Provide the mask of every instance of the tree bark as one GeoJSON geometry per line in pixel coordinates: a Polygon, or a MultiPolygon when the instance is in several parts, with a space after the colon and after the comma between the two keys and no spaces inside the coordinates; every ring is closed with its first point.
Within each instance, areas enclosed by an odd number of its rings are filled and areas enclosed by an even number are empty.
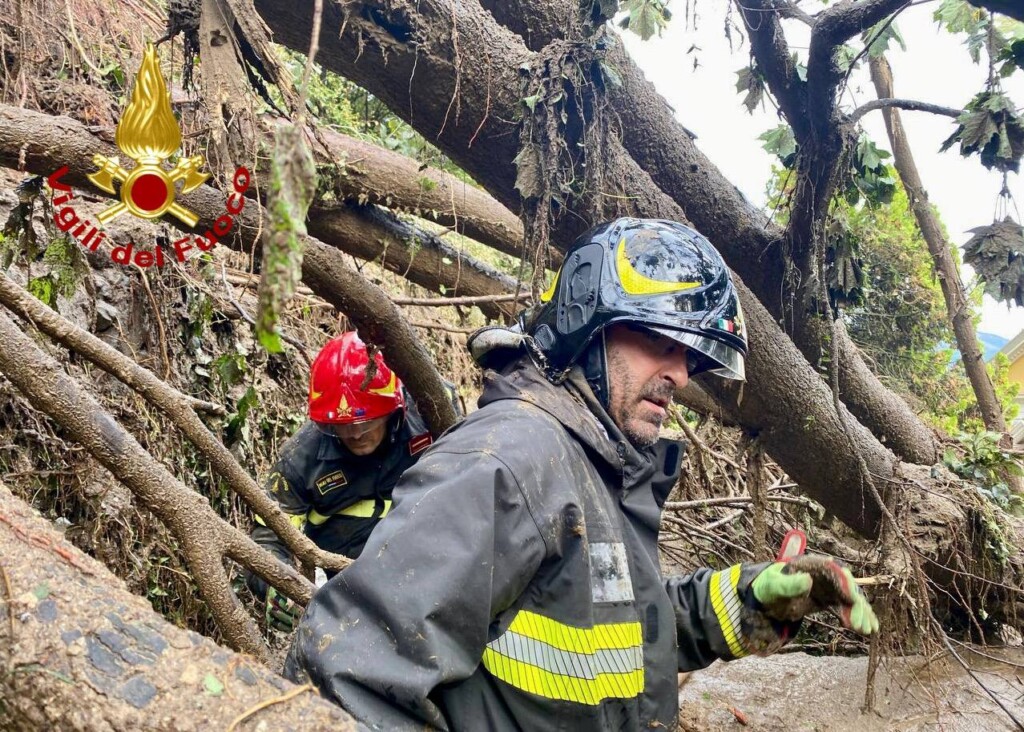
{"type": "MultiPolygon", "coordinates": [[[[324,242],[344,242],[343,250],[364,260],[375,262],[432,292],[442,292],[447,297],[475,297],[507,294],[517,291],[517,280],[488,265],[464,254],[441,239],[401,220],[388,210],[372,205],[342,204],[341,208],[326,210],[311,210],[307,224],[309,234],[324,242]]],[[[512,317],[523,306],[514,302],[482,302],[477,305],[489,318],[512,317]]]]}
{"type": "MultiPolygon", "coordinates": [[[[897,109],[885,108],[882,112],[893,153],[895,165],[905,188],[918,226],[931,254],[963,364],[971,384],[987,430],[1007,435],[1007,428],[1002,409],[986,369],[981,349],[978,343],[967,298],[959,272],[937,217],[931,208],[897,109]]],[[[884,55],[870,60],[871,76],[879,98],[892,98],[894,93],[891,69],[884,55]]]]}
{"type": "MultiPolygon", "coordinates": [[[[428,354],[400,313],[383,292],[344,262],[341,252],[311,237],[306,237],[306,251],[318,250],[317,262],[337,262],[332,268],[335,278],[318,277],[319,295],[336,306],[345,302],[343,310],[368,339],[387,348],[388,361],[407,385],[431,431],[438,434],[455,422],[455,414],[442,379],[428,354]]],[[[112,131],[103,129],[94,134],[79,123],[66,117],[54,117],[29,110],[0,105],[0,164],[30,170],[46,176],[65,165],[69,166],[65,182],[97,191],[85,176],[96,167],[91,162],[93,154],[116,155],[112,131]]],[[[200,217],[196,232],[209,231],[225,209],[225,196],[220,192],[205,184],[188,194],[187,205],[200,217]]],[[[246,253],[259,249],[259,233],[266,224],[251,202],[243,209],[230,236],[221,242],[246,253]]],[[[315,266],[304,260],[303,278],[316,277],[315,266]]]]}
{"type": "MultiPolygon", "coordinates": [[[[322,130],[322,136],[339,168],[338,187],[346,199],[360,204],[369,203],[408,213],[434,221],[478,242],[515,257],[523,256],[523,228],[519,218],[485,192],[440,169],[421,166],[413,159],[370,143],[329,130],[322,130]]],[[[557,265],[561,257],[553,250],[548,256],[557,265]]]]}
{"type": "Polygon", "coordinates": [[[303,692],[250,657],[230,651],[197,634],[168,624],[101,564],[67,543],[52,525],[0,484],[0,728],[30,732],[112,732],[126,730],[179,730],[184,732],[228,729],[233,720],[249,711],[253,713],[236,730],[289,729],[355,731],[356,723],[338,707],[320,698],[312,689],[303,692]]]}

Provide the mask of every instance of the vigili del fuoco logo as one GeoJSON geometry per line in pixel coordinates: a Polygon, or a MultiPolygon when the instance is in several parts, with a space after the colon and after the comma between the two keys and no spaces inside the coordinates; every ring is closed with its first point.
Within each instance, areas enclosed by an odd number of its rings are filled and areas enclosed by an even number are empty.
{"type": "MultiPolygon", "coordinates": [[[[50,175],[47,181],[53,193],[54,220],[57,226],[91,251],[97,251],[106,234],[100,227],[126,212],[149,221],[169,213],[190,229],[195,227],[199,219],[178,197],[185,196],[208,180],[211,174],[203,172],[204,158],[200,155],[180,159],[173,168],[165,169],[165,161],[180,149],[182,131],[171,109],[169,96],[153,44],[148,42],[141,66],[136,77],[131,99],[116,128],[115,141],[117,146],[135,165],[123,167],[118,157],[110,158],[100,154],[93,155],[93,164],[99,169],[88,175],[89,180],[100,189],[119,196],[120,200],[98,214],[98,225],[79,216],[70,202],[74,199],[72,189],[60,180],[69,170],[67,165],[50,175]]],[[[251,178],[248,168],[238,167],[233,176],[233,191],[227,198],[225,212],[203,236],[186,236],[173,242],[173,257],[184,263],[190,250],[208,251],[233,228],[235,218],[243,209],[251,178]]],[[[165,262],[163,249],[154,242],[152,251],[136,247],[134,241],[112,249],[111,260],[121,264],[134,263],[140,267],[163,266],[165,262]]]]}

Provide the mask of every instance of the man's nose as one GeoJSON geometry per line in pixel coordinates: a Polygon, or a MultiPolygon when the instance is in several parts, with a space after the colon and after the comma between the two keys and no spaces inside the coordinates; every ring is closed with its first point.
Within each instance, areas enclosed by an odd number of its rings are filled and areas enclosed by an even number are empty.
{"type": "Polygon", "coordinates": [[[687,385],[689,376],[688,371],[688,360],[685,353],[680,357],[673,358],[663,367],[662,376],[665,380],[670,381],[675,389],[682,389],[687,385]]]}

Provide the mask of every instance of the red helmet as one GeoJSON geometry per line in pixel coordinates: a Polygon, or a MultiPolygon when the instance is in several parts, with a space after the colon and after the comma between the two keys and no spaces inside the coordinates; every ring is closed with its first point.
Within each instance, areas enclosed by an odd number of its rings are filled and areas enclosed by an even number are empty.
{"type": "Polygon", "coordinates": [[[362,390],[369,358],[366,346],[355,332],[347,332],[325,344],[312,364],[309,391],[309,416],[314,422],[333,424],[355,424],[383,417],[404,407],[402,382],[386,364],[380,352],[375,353],[376,374],[362,390]]]}

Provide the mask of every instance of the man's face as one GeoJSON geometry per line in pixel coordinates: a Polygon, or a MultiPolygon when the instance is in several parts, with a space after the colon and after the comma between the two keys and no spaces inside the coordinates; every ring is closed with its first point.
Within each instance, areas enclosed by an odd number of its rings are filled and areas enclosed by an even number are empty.
{"type": "Polygon", "coordinates": [[[338,424],[332,425],[335,434],[350,452],[358,456],[364,456],[373,453],[384,440],[387,428],[388,416],[356,424],[338,424]]]}
{"type": "Polygon", "coordinates": [[[606,349],[609,387],[609,415],[635,447],[647,447],[655,443],[674,392],[687,384],[688,380],[686,347],[669,338],[637,326],[616,324],[606,330],[606,349]]]}

